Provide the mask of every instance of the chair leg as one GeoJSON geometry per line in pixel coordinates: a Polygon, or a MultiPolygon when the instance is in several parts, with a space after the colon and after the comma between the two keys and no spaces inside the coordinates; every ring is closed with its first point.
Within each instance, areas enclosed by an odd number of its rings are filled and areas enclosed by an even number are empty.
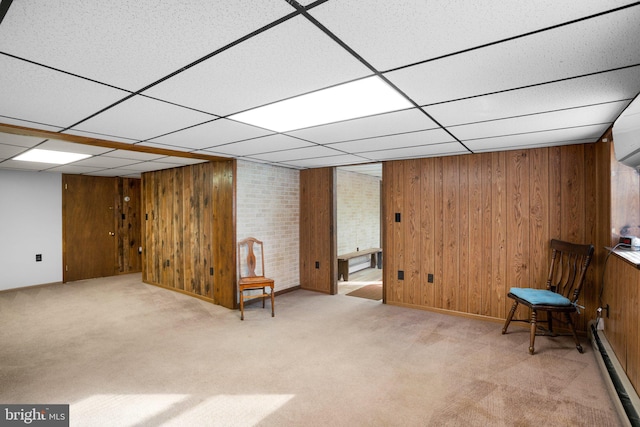
{"type": "Polygon", "coordinates": [[[244,304],[243,295],[243,291],[240,291],[240,306],[241,316],[241,320],[244,320],[244,304]]]}
{"type": "Polygon", "coordinates": [[[529,352],[532,356],[534,353],[534,344],[535,340],[536,332],[537,313],[536,310],[531,310],[530,319],[530,325],[531,323],[530,330],[530,341],[529,352]]]}
{"type": "Polygon", "coordinates": [[[262,290],[263,298],[262,296],[263,310],[265,307],[265,296],[264,298],[265,292],[265,287],[263,287],[262,290]]]}
{"type": "Polygon", "coordinates": [[[502,334],[506,334],[507,329],[513,317],[515,312],[518,305],[518,301],[514,301],[514,303],[511,308],[504,325],[502,329],[502,334]]]}
{"type": "Polygon", "coordinates": [[[571,318],[570,313],[563,313],[565,314],[567,323],[568,323],[576,344],[576,347],[579,352],[579,353],[583,353],[583,349],[578,338],[576,331],[571,318]]]}
{"type": "Polygon", "coordinates": [[[274,317],[275,316],[274,311],[274,289],[272,286],[271,291],[271,301],[272,313],[272,317],[274,317]]]}

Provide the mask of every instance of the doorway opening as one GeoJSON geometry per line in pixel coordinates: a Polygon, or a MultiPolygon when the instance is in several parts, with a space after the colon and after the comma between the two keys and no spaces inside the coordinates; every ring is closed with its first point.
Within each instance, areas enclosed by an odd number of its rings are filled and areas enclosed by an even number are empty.
{"type": "MultiPolygon", "coordinates": [[[[378,293],[382,301],[383,282],[382,267],[382,235],[381,231],[382,221],[381,191],[382,175],[382,163],[339,167],[336,174],[337,178],[337,220],[338,290],[338,294],[345,295],[366,287],[371,291],[367,293],[365,288],[360,291],[364,298],[375,299],[378,293]]],[[[357,291],[353,296],[360,296],[357,291]]]]}

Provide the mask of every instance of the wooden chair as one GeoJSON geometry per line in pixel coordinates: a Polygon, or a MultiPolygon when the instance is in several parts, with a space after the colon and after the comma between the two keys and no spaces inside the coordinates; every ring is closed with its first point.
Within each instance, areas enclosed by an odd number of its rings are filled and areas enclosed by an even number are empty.
{"type": "Polygon", "coordinates": [[[262,298],[263,309],[265,306],[265,298],[270,296],[271,300],[272,316],[274,318],[274,280],[264,277],[264,263],[263,242],[251,237],[241,240],[238,244],[238,286],[240,298],[240,302],[241,320],[244,320],[244,299],[262,298]],[[257,289],[262,293],[245,295],[245,292],[256,291],[257,289]],[[270,292],[266,293],[266,288],[270,288],[270,292]]]}
{"type": "Polygon", "coordinates": [[[540,335],[558,336],[553,331],[553,319],[568,325],[575,341],[576,347],[581,354],[583,352],[571,318],[573,312],[579,312],[577,301],[585,278],[585,274],[593,256],[594,248],[591,244],[583,245],[553,239],[551,243],[552,254],[549,274],[546,284],[546,289],[522,288],[512,287],[507,297],[515,299],[502,330],[502,334],[505,334],[519,303],[529,308],[529,320],[513,319],[515,321],[521,321],[530,323],[530,340],[529,353],[534,355],[534,348],[535,336],[541,331],[540,335]],[[546,320],[539,320],[537,314],[542,311],[546,312],[546,320]],[[553,318],[555,313],[561,313],[565,319],[553,318]],[[537,323],[547,323],[546,329],[537,323]]]}

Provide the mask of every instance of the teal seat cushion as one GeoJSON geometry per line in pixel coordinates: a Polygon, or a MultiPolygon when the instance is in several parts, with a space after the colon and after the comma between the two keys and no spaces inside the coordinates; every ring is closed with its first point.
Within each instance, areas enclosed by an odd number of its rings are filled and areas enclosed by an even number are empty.
{"type": "Polygon", "coordinates": [[[567,306],[571,305],[571,301],[567,298],[557,293],[547,290],[527,288],[520,288],[514,287],[510,289],[510,293],[523,300],[525,300],[534,305],[544,305],[567,306]]]}

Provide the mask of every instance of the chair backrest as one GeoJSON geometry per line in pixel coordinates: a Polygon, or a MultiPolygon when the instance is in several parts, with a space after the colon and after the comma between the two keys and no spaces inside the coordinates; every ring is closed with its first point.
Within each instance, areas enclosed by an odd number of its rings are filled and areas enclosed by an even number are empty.
{"type": "Polygon", "coordinates": [[[574,303],[577,301],[585,278],[587,269],[591,261],[594,250],[594,246],[590,244],[577,244],[554,239],[551,242],[552,255],[551,256],[551,264],[547,284],[547,289],[563,295],[574,303]]]}
{"type": "Polygon", "coordinates": [[[255,277],[264,277],[264,263],[263,242],[251,237],[250,237],[238,242],[238,270],[240,278],[255,277]]]}

